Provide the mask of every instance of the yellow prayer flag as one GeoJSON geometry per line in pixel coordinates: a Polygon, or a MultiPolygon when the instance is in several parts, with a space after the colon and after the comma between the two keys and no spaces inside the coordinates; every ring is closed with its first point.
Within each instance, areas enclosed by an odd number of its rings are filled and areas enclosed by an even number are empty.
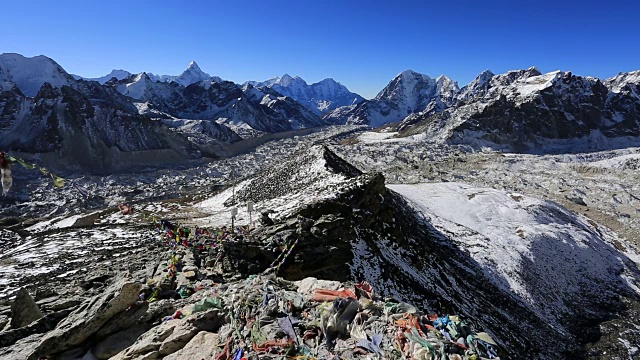
{"type": "Polygon", "coordinates": [[[24,167],[30,170],[32,170],[36,168],[36,166],[32,164],[28,163],[21,159],[13,157],[9,157],[9,160],[12,161],[18,162],[20,164],[24,167]]]}
{"type": "Polygon", "coordinates": [[[53,178],[53,183],[55,187],[60,188],[64,187],[65,181],[64,179],[58,176],[51,174],[52,180],[53,178]]]}

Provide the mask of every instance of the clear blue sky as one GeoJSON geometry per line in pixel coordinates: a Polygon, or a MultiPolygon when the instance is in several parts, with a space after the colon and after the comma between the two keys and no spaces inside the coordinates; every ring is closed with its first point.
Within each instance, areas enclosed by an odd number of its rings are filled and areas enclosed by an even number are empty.
{"type": "Polygon", "coordinates": [[[311,83],[330,76],[368,98],[373,97],[399,72],[410,69],[433,76],[445,74],[464,85],[486,68],[497,73],[536,65],[543,71],[570,70],[577,74],[605,78],[623,71],[640,69],[640,1],[517,1],[471,1],[335,0],[179,1],[109,1],[32,1],[6,0],[0,6],[0,52],[16,52],[28,56],[43,54],[53,58],[69,72],[89,77],[103,76],[114,68],[137,72],[144,71],[163,74],[178,74],[194,59],[204,71],[237,82],[261,80],[286,73],[300,76],[311,83]]]}

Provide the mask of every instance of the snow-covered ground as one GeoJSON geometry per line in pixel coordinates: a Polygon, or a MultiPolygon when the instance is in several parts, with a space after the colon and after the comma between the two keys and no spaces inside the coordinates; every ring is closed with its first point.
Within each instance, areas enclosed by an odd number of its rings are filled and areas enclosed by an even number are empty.
{"type": "Polygon", "coordinates": [[[322,155],[323,149],[319,146],[314,146],[305,151],[296,158],[273,168],[269,168],[267,172],[273,171],[267,184],[263,183],[261,178],[255,178],[244,181],[239,184],[197,204],[196,208],[203,212],[203,217],[195,221],[216,226],[228,224],[231,217],[231,206],[225,206],[225,202],[232,200],[235,192],[238,203],[238,209],[237,224],[248,224],[250,219],[246,206],[246,200],[254,200],[254,208],[253,219],[255,220],[261,211],[270,210],[275,214],[271,218],[280,219],[289,217],[293,211],[299,209],[304,206],[336,196],[338,192],[336,186],[343,185],[347,179],[344,175],[331,172],[328,168],[326,159],[322,155]],[[278,182],[271,184],[271,179],[278,182]]]}
{"type": "Polygon", "coordinates": [[[575,214],[552,202],[540,200],[520,194],[450,182],[425,184],[389,185],[389,188],[401,194],[438,229],[482,266],[487,277],[504,290],[516,295],[551,324],[560,327],[563,313],[571,312],[567,307],[587,289],[599,292],[601,284],[623,288],[628,287],[640,295],[640,280],[637,267],[640,262],[640,258],[631,247],[606,228],[590,223],[587,218],[575,214]]]}
{"type": "Polygon", "coordinates": [[[417,140],[396,143],[383,140],[373,141],[373,137],[366,137],[367,141],[359,141],[332,147],[338,154],[363,171],[376,171],[384,173],[387,184],[404,184],[450,182],[460,182],[479,187],[509,191],[556,202],[567,208],[611,229],[620,236],[640,246],[640,175],[636,162],[640,148],[629,148],[599,152],[559,155],[505,154],[488,150],[480,151],[464,146],[451,146],[430,144],[417,140]]]}

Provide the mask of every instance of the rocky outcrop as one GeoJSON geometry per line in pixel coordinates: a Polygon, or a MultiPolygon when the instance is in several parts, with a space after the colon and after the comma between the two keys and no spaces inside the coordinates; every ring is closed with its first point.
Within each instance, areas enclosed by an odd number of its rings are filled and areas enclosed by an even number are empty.
{"type": "Polygon", "coordinates": [[[126,310],[137,300],[141,284],[122,279],[107,288],[103,295],[99,295],[87,301],[75,310],[52,331],[46,334],[38,345],[30,354],[29,359],[37,359],[43,356],[49,356],[80,345],[103,326],[106,322],[117,314],[126,310]]]}
{"type": "Polygon", "coordinates": [[[135,343],[112,358],[114,360],[137,360],[153,358],[160,358],[172,354],[181,349],[188,343],[201,331],[216,332],[226,321],[224,315],[221,314],[218,309],[213,309],[206,312],[198,313],[183,319],[166,322],[154,328],[140,336],[135,343]]]}
{"type": "Polygon", "coordinates": [[[21,288],[17,293],[13,304],[11,308],[11,328],[15,329],[24,327],[43,317],[42,313],[33,299],[25,288],[21,288]]]}
{"type": "Polygon", "coordinates": [[[0,332],[0,347],[4,347],[13,345],[21,339],[25,338],[34,334],[43,334],[54,329],[58,323],[68,315],[72,310],[63,310],[48,314],[33,322],[27,326],[0,332]]]}
{"type": "Polygon", "coordinates": [[[164,357],[165,360],[197,359],[206,359],[213,358],[216,354],[216,349],[221,345],[220,337],[217,333],[213,333],[202,331],[197,334],[181,349],[164,357]]]}

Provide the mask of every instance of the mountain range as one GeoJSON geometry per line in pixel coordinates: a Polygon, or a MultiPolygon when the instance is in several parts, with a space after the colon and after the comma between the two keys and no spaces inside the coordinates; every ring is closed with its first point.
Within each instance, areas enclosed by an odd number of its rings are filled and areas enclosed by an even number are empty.
{"type": "Polygon", "coordinates": [[[207,74],[193,60],[184,72],[176,76],[147,73],[132,74],[124,70],[114,70],[104,77],[88,79],[67,73],[60,65],[45,56],[27,57],[11,53],[0,56],[0,147],[15,151],[56,154],[69,158],[76,147],[86,148],[81,158],[72,160],[78,164],[99,164],[107,169],[115,166],[114,159],[124,152],[145,162],[153,159],[162,161],[220,155],[215,148],[261,134],[338,124],[354,124],[375,127],[391,125],[400,136],[417,136],[429,142],[459,144],[521,152],[559,152],[602,149],[640,144],[640,71],[625,73],[605,80],[559,71],[543,74],[536,67],[499,74],[485,71],[463,88],[443,74],[435,78],[409,70],[401,72],[373,99],[367,101],[331,78],[310,85],[300,77],[285,75],[260,82],[248,81],[241,85],[207,74]],[[156,154],[140,157],[141,151],[156,154]]]}
{"type": "Polygon", "coordinates": [[[286,74],[281,77],[275,77],[262,82],[250,81],[245,83],[259,88],[266,87],[273,89],[279,93],[294,99],[311,110],[318,115],[325,114],[340,107],[354,105],[363,102],[364,98],[357,94],[351,92],[343,85],[330,78],[325,79],[319,82],[310,85],[304,80],[298,76],[292,77],[286,74]]]}

